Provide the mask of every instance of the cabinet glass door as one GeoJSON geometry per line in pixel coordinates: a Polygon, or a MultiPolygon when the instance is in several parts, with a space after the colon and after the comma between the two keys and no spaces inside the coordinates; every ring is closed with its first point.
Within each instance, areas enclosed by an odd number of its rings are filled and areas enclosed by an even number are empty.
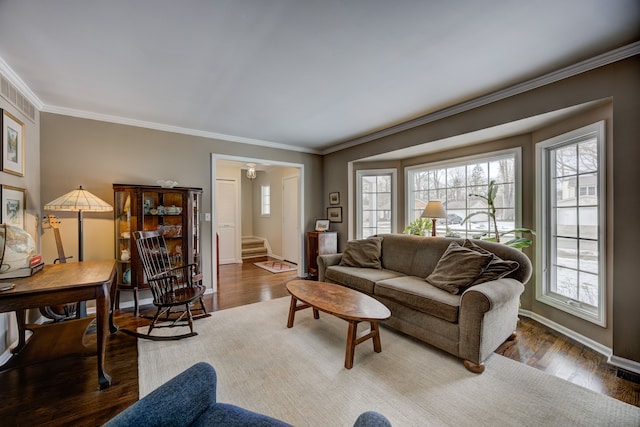
{"type": "Polygon", "coordinates": [[[133,248],[131,242],[133,237],[132,232],[135,228],[132,212],[133,204],[135,204],[135,195],[128,191],[117,191],[115,194],[115,214],[116,218],[115,225],[115,239],[116,243],[115,248],[115,257],[117,261],[117,278],[118,286],[130,286],[132,283],[131,268],[131,252],[133,248]]]}

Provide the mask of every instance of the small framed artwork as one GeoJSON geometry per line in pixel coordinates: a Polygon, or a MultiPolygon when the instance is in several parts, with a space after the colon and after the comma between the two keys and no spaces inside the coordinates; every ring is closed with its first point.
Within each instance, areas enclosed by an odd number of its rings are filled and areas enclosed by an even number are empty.
{"type": "Polygon", "coordinates": [[[2,119],[2,171],[19,176],[24,176],[24,155],[25,151],[24,142],[24,124],[5,110],[2,110],[1,121],[2,119]]]}
{"type": "Polygon", "coordinates": [[[2,223],[24,229],[25,218],[26,190],[6,185],[2,185],[1,198],[1,215],[2,223]]]}
{"type": "Polygon", "coordinates": [[[329,230],[330,222],[328,219],[316,219],[315,224],[315,231],[320,232],[329,230]]]}
{"type": "Polygon", "coordinates": [[[340,204],[340,193],[338,192],[331,192],[333,193],[329,193],[329,199],[330,205],[336,205],[340,204]]]}
{"type": "Polygon", "coordinates": [[[330,207],[328,208],[327,209],[327,215],[329,219],[330,222],[334,222],[341,223],[342,221],[342,207],[330,207]]]}

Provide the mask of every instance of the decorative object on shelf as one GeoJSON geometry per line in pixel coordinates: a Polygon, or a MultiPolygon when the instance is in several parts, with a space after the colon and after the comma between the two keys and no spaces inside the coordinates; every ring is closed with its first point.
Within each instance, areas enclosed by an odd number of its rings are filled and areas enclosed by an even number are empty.
{"type": "Polygon", "coordinates": [[[126,249],[126,248],[121,251],[120,258],[121,261],[129,261],[130,259],[130,254],[129,249],[126,249]]]}
{"type": "Polygon", "coordinates": [[[127,284],[130,284],[131,282],[131,269],[129,268],[125,270],[125,271],[123,274],[123,282],[127,284]]]}
{"type": "Polygon", "coordinates": [[[0,117],[2,124],[2,133],[1,137],[2,143],[2,171],[19,176],[24,176],[24,156],[25,152],[24,125],[15,117],[5,110],[0,109],[1,113],[0,117]]]}
{"type": "Polygon", "coordinates": [[[253,163],[247,163],[247,167],[248,167],[246,175],[248,179],[253,180],[255,179],[257,175],[256,173],[255,166],[257,166],[253,163]]]}
{"type": "Polygon", "coordinates": [[[177,207],[174,205],[172,205],[168,207],[165,207],[165,213],[168,215],[178,215],[182,212],[182,208],[181,207],[177,207]]]}
{"type": "Polygon", "coordinates": [[[329,231],[330,223],[331,222],[327,219],[316,219],[315,224],[315,231],[320,232],[329,231]]]}
{"type": "Polygon", "coordinates": [[[342,207],[331,207],[327,208],[327,216],[331,223],[332,222],[341,223],[342,221],[342,207]]]}
{"type": "Polygon", "coordinates": [[[6,185],[2,185],[2,192],[1,197],[2,203],[0,208],[1,216],[1,222],[8,225],[18,227],[24,229],[24,225],[26,208],[26,193],[24,189],[19,188],[6,185]]]}
{"type": "Polygon", "coordinates": [[[178,184],[178,182],[170,180],[158,180],[155,182],[163,188],[173,188],[177,186],[178,184]]]}
{"type": "Polygon", "coordinates": [[[333,192],[329,193],[329,199],[330,205],[339,205],[340,203],[340,193],[338,192],[333,192]]]}
{"type": "Polygon", "coordinates": [[[431,234],[434,238],[436,235],[436,218],[446,218],[446,211],[441,201],[437,200],[433,200],[428,202],[424,209],[423,213],[421,214],[421,218],[426,218],[431,219],[432,223],[431,230],[431,234]]]}
{"type": "Polygon", "coordinates": [[[58,211],[69,211],[78,212],[78,260],[83,262],[83,212],[109,212],[113,211],[113,207],[109,204],[91,193],[85,190],[80,185],[79,189],[71,191],[48,203],[44,207],[45,210],[58,211]]]}

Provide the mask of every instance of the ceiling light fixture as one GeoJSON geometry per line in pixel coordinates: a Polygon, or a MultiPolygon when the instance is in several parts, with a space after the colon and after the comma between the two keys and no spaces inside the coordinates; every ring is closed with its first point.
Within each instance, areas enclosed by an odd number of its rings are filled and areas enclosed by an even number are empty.
{"type": "Polygon", "coordinates": [[[247,166],[248,166],[247,173],[247,178],[251,180],[253,180],[257,177],[255,167],[256,165],[253,163],[248,163],[247,166]]]}

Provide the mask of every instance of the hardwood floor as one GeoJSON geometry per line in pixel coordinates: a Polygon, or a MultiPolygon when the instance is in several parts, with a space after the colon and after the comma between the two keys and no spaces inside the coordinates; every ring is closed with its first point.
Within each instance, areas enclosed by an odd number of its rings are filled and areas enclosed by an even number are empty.
{"type": "MultiPolygon", "coordinates": [[[[97,389],[96,357],[69,357],[0,373],[0,425],[7,426],[71,425],[84,426],[100,425],[137,400],[138,396],[137,348],[136,338],[120,332],[108,338],[105,370],[113,377],[112,386],[102,392],[97,389]]],[[[504,343],[496,352],[551,374],[620,400],[640,407],[640,384],[616,377],[616,370],[607,365],[605,358],[599,354],[530,319],[522,318],[518,327],[518,340],[504,343]]],[[[254,266],[252,262],[242,264],[221,266],[220,282],[217,294],[205,296],[208,308],[215,311],[288,295],[284,285],[296,276],[296,272],[273,274],[254,266]]],[[[116,310],[115,319],[119,327],[132,330],[149,322],[143,318],[133,318],[132,309],[116,310]]],[[[142,314],[152,313],[153,307],[146,306],[141,309],[142,314]]],[[[95,334],[87,334],[87,343],[95,343],[95,334]]]]}

